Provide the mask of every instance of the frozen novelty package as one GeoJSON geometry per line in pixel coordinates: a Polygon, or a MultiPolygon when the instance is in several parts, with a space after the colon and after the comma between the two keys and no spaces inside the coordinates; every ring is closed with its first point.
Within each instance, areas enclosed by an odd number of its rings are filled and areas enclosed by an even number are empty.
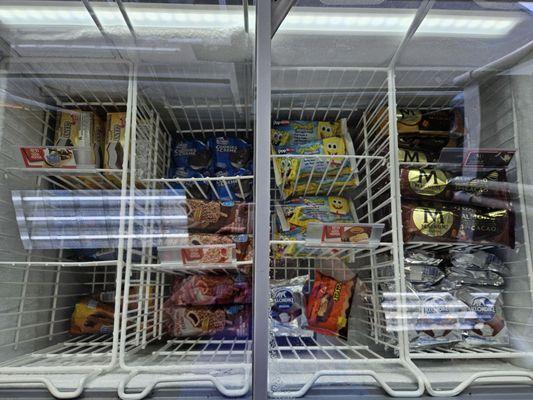
{"type": "Polygon", "coordinates": [[[399,302],[399,294],[393,291],[384,292],[382,306],[385,313],[387,331],[397,331],[404,330],[408,332],[409,342],[412,349],[454,344],[462,341],[461,329],[467,326],[464,321],[468,308],[464,303],[448,292],[418,292],[407,282],[408,291],[405,295],[407,316],[404,316],[399,302]]]}
{"type": "Polygon", "coordinates": [[[172,304],[165,304],[164,313],[166,331],[169,336],[176,337],[218,336],[231,337],[249,337],[251,328],[251,305],[247,304],[199,306],[176,306],[172,304]]]}
{"type": "Polygon", "coordinates": [[[253,156],[252,146],[248,142],[243,139],[234,137],[217,137],[209,139],[209,144],[214,156],[214,165],[215,169],[225,171],[236,170],[244,168],[251,170],[251,164],[253,156]]]}
{"type": "Polygon", "coordinates": [[[316,270],[313,286],[309,295],[306,309],[309,328],[318,333],[333,336],[338,336],[345,339],[347,338],[348,326],[351,304],[356,282],[356,277],[343,281],[341,281],[317,271],[316,270]]]}
{"type": "Polygon", "coordinates": [[[305,178],[290,182],[288,181],[280,188],[281,194],[283,199],[299,196],[311,196],[326,195],[330,192],[352,187],[358,183],[358,179],[355,173],[346,174],[337,176],[324,176],[317,180],[313,180],[309,181],[309,179],[305,178]]]}
{"type": "Polygon", "coordinates": [[[452,264],[456,267],[460,267],[470,269],[481,269],[495,272],[501,274],[505,273],[507,268],[500,258],[493,254],[482,250],[473,251],[465,250],[456,250],[450,252],[450,259],[452,264]]]}
{"type": "MultiPolygon", "coordinates": [[[[244,201],[251,200],[253,192],[253,179],[228,179],[226,180],[221,180],[213,182],[216,192],[215,197],[222,201],[244,201]]],[[[232,168],[224,171],[222,170],[215,172],[215,177],[252,176],[253,175],[252,171],[244,168],[236,169],[232,168]]]]}
{"type": "Polygon", "coordinates": [[[504,345],[509,343],[509,334],[503,312],[503,305],[502,290],[494,288],[483,288],[471,286],[464,286],[456,291],[456,296],[468,306],[468,311],[466,319],[469,329],[463,331],[464,339],[465,344],[473,346],[486,345],[504,345]]]}
{"type": "Polygon", "coordinates": [[[188,180],[191,178],[201,179],[205,177],[201,172],[188,168],[172,166],[169,171],[168,178],[173,179],[186,179],[186,181],[176,182],[169,183],[175,188],[184,190],[186,197],[193,198],[210,199],[211,190],[209,185],[207,182],[200,180],[188,180]]]}
{"type": "MultiPolygon", "coordinates": [[[[275,238],[279,240],[305,240],[307,227],[308,223],[314,222],[331,223],[352,223],[357,221],[354,205],[351,201],[343,197],[335,196],[317,196],[313,197],[300,197],[276,204],[275,209],[276,215],[275,238]]],[[[306,248],[300,245],[290,245],[281,248],[278,255],[284,254],[285,256],[297,254],[303,256],[315,250],[306,248]]]]}
{"type": "Polygon", "coordinates": [[[440,242],[456,242],[505,245],[513,249],[515,244],[514,229],[514,213],[507,209],[490,209],[462,206],[453,204],[431,203],[426,205],[407,201],[402,203],[402,218],[405,242],[416,240],[440,242]]]}
{"type": "Polygon", "coordinates": [[[207,142],[194,139],[195,140],[183,140],[175,142],[172,155],[176,173],[182,176],[191,171],[192,171],[209,176],[212,166],[213,154],[207,142]]]}
{"type": "Polygon", "coordinates": [[[400,174],[400,184],[402,197],[418,200],[438,201],[451,202],[455,204],[461,204],[500,209],[510,209],[510,193],[505,170],[492,170],[458,171],[454,172],[435,168],[412,168],[402,168],[400,174]]]}
{"type": "Polygon", "coordinates": [[[406,253],[404,260],[404,268],[406,279],[413,285],[414,289],[421,291],[432,290],[433,286],[443,279],[445,275],[444,272],[440,266],[442,264],[443,260],[428,252],[420,251],[410,251],[406,253]]]}
{"type": "Polygon", "coordinates": [[[272,280],[270,284],[270,312],[271,330],[275,335],[290,336],[312,336],[313,332],[306,329],[307,323],[305,308],[305,301],[304,288],[310,278],[307,274],[290,279],[276,280],[272,280]]]}
{"type": "Polygon", "coordinates": [[[334,196],[318,196],[314,197],[302,197],[289,200],[285,202],[276,204],[276,213],[281,231],[287,232],[296,227],[302,228],[304,233],[308,223],[313,222],[333,223],[336,222],[343,223],[356,222],[356,216],[354,206],[352,202],[344,197],[334,196]]]}
{"type": "Polygon", "coordinates": [[[346,120],[344,119],[338,123],[290,121],[275,122],[272,131],[272,153],[274,157],[274,175],[276,184],[281,191],[283,198],[301,195],[316,195],[328,193],[333,189],[352,186],[358,183],[357,169],[355,161],[351,156],[355,156],[354,146],[346,125],[346,120]]]}
{"type": "Polygon", "coordinates": [[[287,120],[273,121],[271,131],[271,142],[274,147],[283,146],[304,144],[310,141],[323,139],[333,137],[344,137],[347,133],[347,119],[342,119],[336,122],[318,121],[291,121],[287,120]]]}
{"type": "Polygon", "coordinates": [[[250,277],[241,274],[231,275],[224,275],[207,274],[203,275],[191,275],[184,277],[177,277],[174,281],[171,294],[166,302],[175,306],[198,305],[211,305],[246,304],[251,303],[252,297],[252,287],[250,277]]]}
{"type": "Polygon", "coordinates": [[[277,175],[282,182],[293,182],[301,178],[307,177],[311,174],[323,175],[330,176],[342,175],[351,173],[355,168],[353,161],[348,158],[343,156],[354,154],[353,145],[347,138],[331,137],[323,139],[311,141],[304,144],[284,146],[279,146],[273,151],[276,155],[288,157],[275,157],[275,163],[277,175]],[[310,157],[298,157],[306,155],[310,157]],[[313,156],[324,156],[322,157],[312,157],[313,156]]]}

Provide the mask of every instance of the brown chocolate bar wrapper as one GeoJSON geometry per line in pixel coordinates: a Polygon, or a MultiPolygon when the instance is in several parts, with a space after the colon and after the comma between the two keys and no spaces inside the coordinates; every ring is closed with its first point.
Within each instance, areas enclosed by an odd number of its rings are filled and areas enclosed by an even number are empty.
{"type": "Polygon", "coordinates": [[[460,147],[462,141],[458,138],[450,136],[448,133],[428,134],[412,133],[407,132],[405,133],[399,133],[398,142],[399,147],[405,149],[423,152],[431,156],[436,161],[438,159],[443,148],[450,147],[460,147]]]}
{"type": "Polygon", "coordinates": [[[503,245],[514,248],[515,244],[514,229],[514,214],[505,208],[496,210],[439,203],[434,203],[430,205],[424,205],[408,202],[402,205],[402,215],[404,242],[419,241],[452,242],[503,245]]]}
{"type": "Polygon", "coordinates": [[[436,133],[444,133],[448,134],[450,131],[452,116],[450,110],[427,110],[397,109],[397,129],[399,134],[406,133],[427,133],[431,134],[436,133]]]}
{"type": "MultiPolygon", "coordinates": [[[[187,229],[189,233],[203,233],[234,234],[251,233],[252,229],[251,213],[249,213],[249,204],[238,202],[227,202],[200,200],[193,199],[182,199],[172,206],[164,210],[166,215],[185,215],[187,220],[186,225],[181,227],[187,229]]],[[[164,223],[164,227],[171,232],[173,228],[177,229],[171,222],[164,223]]]]}
{"type": "Polygon", "coordinates": [[[435,200],[460,204],[499,209],[510,209],[510,195],[505,170],[475,171],[470,175],[465,175],[461,172],[455,172],[432,168],[402,168],[400,172],[401,197],[413,199],[435,200]]]}

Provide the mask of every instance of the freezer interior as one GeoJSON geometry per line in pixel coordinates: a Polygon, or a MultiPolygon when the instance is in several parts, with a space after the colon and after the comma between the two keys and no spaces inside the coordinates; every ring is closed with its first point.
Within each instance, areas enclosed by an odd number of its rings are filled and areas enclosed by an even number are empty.
{"type": "MultiPolygon", "coordinates": [[[[275,397],[303,396],[317,386],[375,385],[391,396],[457,395],[471,385],[507,382],[531,383],[531,348],[527,333],[531,310],[531,264],[528,220],[528,118],[525,111],[530,98],[522,93],[531,87],[530,12],[525,5],[511,2],[496,5],[483,2],[382,2],[378,5],[363,4],[358,10],[344,9],[338,4],[317,5],[301,0],[289,12],[272,41],[272,116],[273,124],[272,179],[272,213],[279,215],[284,207],[288,210],[282,218],[272,217],[271,280],[306,276],[307,325],[314,310],[308,309],[316,287],[317,271],[334,278],[338,285],[357,276],[350,308],[345,339],[339,338],[337,332],[309,335],[299,326],[290,333],[272,334],[270,361],[270,394],[275,397]],[[434,141],[424,149],[424,137],[439,129],[421,126],[406,146],[411,115],[436,115],[450,112],[453,118],[446,132],[446,145],[462,155],[474,149],[514,154],[509,164],[498,168],[507,177],[490,190],[504,191],[509,203],[476,203],[474,198],[470,206],[498,209],[513,221],[500,241],[447,237],[436,238],[441,215],[438,207],[469,206],[462,198],[440,198],[429,189],[422,196],[408,191],[411,170],[421,175],[440,169],[456,175],[471,176],[495,166],[450,165],[449,153],[434,141]],[[328,245],[308,230],[306,238],[294,232],[301,217],[290,204],[317,196],[341,196],[353,204],[355,224],[385,224],[377,247],[328,245]],[[415,287],[410,255],[430,254],[447,262],[453,255],[474,253],[502,260],[496,283],[461,282],[452,288],[434,282],[433,287],[415,287]],[[333,122],[345,120],[354,151],[327,156],[320,152],[298,155],[297,135],[305,121],[333,122]],[[480,332],[489,326],[460,317],[463,304],[453,297],[460,287],[498,297],[495,314],[504,320],[504,328],[480,332]],[[438,213],[429,217],[428,234],[413,237],[409,219],[410,205],[438,213]],[[395,9],[394,16],[381,14],[383,6],[395,9]],[[412,22],[403,29],[397,25],[403,17],[412,22]],[[455,321],[435,326],[436,317],[455,321]],[[338,25],[354,17],[351,27],[338,25]],[[425,310],[421,301],[433,298],[425,310]],[[438,311],[438,301],[444,301],[443,311],[438,311]],[[280,121],[295,121],[289,128],[280,121]],[[284,140],[295,147],[293,154],[284,140]],[[356,15],[365,17],[356,23],[356,15]]],[[[462,209],[455,228],[459,232],[472,225],[462,209]]],[[[448,280],[455,266],[440,267],[448,280]]],[[[497,199],[493,191],[485,197],[497,199]]]]}
{"type": "MultiPolygon", "coordinates": [[[[209,277],[253,276],[254,263],[268,263],[271,282],[306,276],[302,289],[305,306],[317,282],[329,276],[345,291],[343,282],[351,282],[339,332],[300,331],[287,335],[271,330],[273,316],[263,319],[260,329],[269,330],[268,381],[253,383],[275,397],[302,397],[323,386],[374,389],[389,396],[455,395],[476,384],[532,383],[531,358],[532,265],[529,218],[531,95],[531,46],[533,21],[529,2],[445,1],[296,1],[278,27],[275,13],[276,32],[271,41],[271,120],[339,124],[346,154],[291,154],[253,147],[256,133],[256,67],[255,40],[271,40],[255,34],[256,5],[252,3],[93,1],[0,2],[0,82],[2,237],[0,256],[2,310],[0,372],[4,384],[45,386],[53,394],[77,396],[87,387],[106,387],[122,397],[143,398],[160,386],[213,387],[216,394],[234,397],[251,395],[253,365],[253,328],[240,335],[191,335],[169,334],[168,305],[175,293],[176,282],[194,282],[209,277]],[[510,150],[513,156],[504,173],[510,206],[508,231],[499,239],[514,246],[486,241],[411,239],[405,233],[404,205],[410,202],[401,186],[402,170],[442,168],[438,153],[432,160],[421,151],[406,158],[398,123],[399,115],[446,113],[462,109],[458,122],[464,129],[455,148],[510,150]],[[406,255],[423,251],[445,259],[453,252],[482,251],[501,260],[503,282],[496,287],[508,338],[501,343],[464,346],[467,328],[440,329],[440,340],[453,333],[457,342],[413,347],[423,330],[401,325],[410,321],[407,301],[414,295],[406,255]],[[190,236],[212,233],[159,222],[183,219],[182,210],[165,212],[158,195],[172,201],[239,202],[247,204],[250,225],[239,234],[253,235],[254,206],[271,208],[271,236],[253,244],[270,248],[269,260],[231,257],[230,262],[185,266],[174,245],[164,240],[169,231],[190,236]],[[29,167],[20,148],[57,146],[55,135],[63,114],[91,113],[104,121],[111,112],[123,115],[124,140],[112,167],[90,161],[90,150],[78,145],[70,155],[80,163],[29,167]],[[320,237],[283,237],[280,214],[290,226],[293,214],[284,214],[284,202],[315,196],[344,198],[348,223],[379,228],[378,242],[340,246],[320,243],[320,237]],[[271,158],[270,199],[253,199],[253,177],[266,172],[252,169],[231,175],[226,171],[174,174],[175,144],[218,139],[242,139],[257,156],[271,158]],[[72,316],[83,298],[96,296],[106,304],[103,317],[108,332],[72,334],[72,316]],[[89,196],[104,198],[104,214],[95,215],[79,204],[89,196]],[[105,259],[87,257],[87,253],[110,247],[105,259]],[[400,310],[394,315],[401,327],[391,326],[391,303],[400,310]]],[[[226,243],[196,245],[203,251],[233,248],[226,243]]],[[[425,292],[451,300],[440,287],[425,292]]],[[[198,306],[191,301],[172,308],[198,306]]],[[[284,138],[271,136],[273,147],[284,138]]],[[[329,305],[318,303],[318,315],[329,305]]],[[[206,314],[188,313],[189,319],[206,314]]]]}

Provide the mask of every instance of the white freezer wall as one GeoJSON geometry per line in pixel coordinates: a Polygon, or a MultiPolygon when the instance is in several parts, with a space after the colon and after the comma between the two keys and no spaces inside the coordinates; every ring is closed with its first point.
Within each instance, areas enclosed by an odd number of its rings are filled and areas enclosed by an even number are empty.
{"type": "MultiPolygon", "coordinates": [[[[533,225],[530,221],[533,215],[533,76],[529,74],[514,75],[511,69],[511,75],[507,72],[493,77],[479,84],[473,83],[465,89],[465,113],[470,135],[468,145],[470,147],[518,149],[520,158],[513,162],[507,176],[515,197],[522,198],[522,204],[515,203],[515,226],[517,249],[500,251],[499,255],[508,263],[509,272],[505,279],[506,283],[504,297],[505,314],[511,333],[512,346],[520,350],[529,351],[533,350],[533,340],[530,334],[533,323],[533,313],[531,257],[530,249],[533,244],[533,225]],[[522,181],[524,186],[520,187],[513,184],[522,181]],[[525,223],[526,230],[522,229],[525,223]]],[[[527,365],[533,368],[533,359],[527,365]]]]}
{"type": "MultiPolygon", "coordinates": [[[[19,145],[41,145],[45,111],[25,104],[32,110],[24,110],[16,107],[23,105],[12,96],[24,93],[26,98],[39,99],[39,92],[36,86],[30,84],[27,77],[23,88],[16,83],[16,79],[6,77],[9,67],[4,65],[0,69],[0,103],[6,105],[0,109],[0,262],[25,262],[29,253],[23,248],[16,222],[11,196],[11,189],[35,189],[37,180],[35,176],[25,175],[8,168],[20,167],[22,162],[19,153],[19,145]]],[[[46,337],[50,332],[51,309],[53,305],[54,284],[44,284],[53,281],[56,272],[50,269],[40,271],[35,268],[27,271],[25,266],[0,265],[0,311],[3,315],[0,319],[0,361],[53,344],[57,336],[46,337]],[[25,300],[21,306],[21,296],[25,293],[25,300]],[[17,334],[16,328],[19,323],[22,327],[17,334]],[[16,349],[14,344],[18,339],[19,344],[16,349]]],[[[70,310],[57,312],[54,327],[56,333],[68,329],[70,310]]],[[[71,293],[84,289],[76,283],[75,274],[70,273],[61,275],[62,281],[71,293]]],[[[42,259],[43,252],[34,251],[32,257],[33,262],[42,259]]],[[[55,307],[62,307],[66,304],[59,301],[55,307]]],[[[46,252],[49,258],[57,253],[46,252]]],[[[70,297],[69,301],[75,302],[76,297],[70,297]]]]}

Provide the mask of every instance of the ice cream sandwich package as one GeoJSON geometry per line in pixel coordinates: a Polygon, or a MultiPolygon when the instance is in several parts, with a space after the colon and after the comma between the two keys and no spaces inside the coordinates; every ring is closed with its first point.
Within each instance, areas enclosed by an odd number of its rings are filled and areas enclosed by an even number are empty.
{"type": "Polygon", "coordinates": [[[442,291],[420,292],[416,291],[410,283],[406,281],[407,287],[407,292],[403,294],[406,303],[403,307],[399,301],[399,295],[392,285],[384,288],[382,307],[384,311],[387,332],[406,331],[408,335],[410,348],[415,349],[456,344],[462,341],[461,329],[466,327],[464,319],[468,307],[450,293],[442,291]]]}
{"type": "Polygon", "coordinates": [[[288,336],[312,336],[313,332],[306,329],[307,323],[305,308],[305,301],[304,288],[310,278],[307,274],[290,279],[278,280],[272,280],[270,284],[270,310],[271,330],[275,335],[288,336]]]}
{"type": "Polygon", "coordinates": [[[195,172],[209,176],[212,165],[213,155],[210,147],[209,147],[207,142],[199,140],[182,140],[174,143],[173,152],[172,151],[175,173],[182,175],[186,175],[186,173],[195,172]]]}
{"type": "MultiPolygon", "coordinates": [[[[226,180],[222,180],[213,182],[217,194],[213,197],[223,201],[249,201],[252,199],[253,191],[253,179],[230,179],[226,180]]],[[[227,170],[221,170],[215,173],[215,176],[220,177],[247,176],[251,176],[253,175],[252,171],[244,168],[235,169],[231,168],[227,170]]]]}
{"type": "Polygon", "coordinates": [[[468,311],[466,319],[469,328],[463,332],[465,344],[472,346],[493,345],[504,345],[509,343],[509,334],[506,322],[503,315],[503,304],[502,291],[494,288],[482,288],[471,286],[463,286],[456,292],[456,296],[468,306],[468,311]]]}
{"type": "Polygon", "coordinates": [[[250,170],[253,157],[252,147],[248,142],[243,139],[234,137],[218,137],[209,139],[209,144],[214,156],[214,167],[218,172],[219,170],[226,171],[237,170],[245,168],[250,170]]]}
{"type": "MultiPolygon", "coordinates": [[[[182,139],[173,143],[172,164],[168,174],[168,178],[178,178],[182,179],[245,176],[253,176],[253,150],[251,144],[244,139],[233,137],[215,137],[207,140],[200,140],[194,139],[188,140],[182,139]]],[[[211,200],[230,201],[248,201],[252,198],[253,184],[251,179],[242,180],[236,179],[234,180],[212,180],[211,184],[206,181],[197,181],[191,180],[172,183],[173,187],[185,189],[187,197],[211,200]]]]}
{"type": "MultiPolygon", "coordinates": [[[[198,180],[185,180],[187,181],[175,182],[170,183],[171,186],[179,190],[183,190],[185,195],[189,198],[210,199],[211,197],[211,189],[209,185],[206,181],[198,180]]],[[[201,172],[188,168],[184,168],[172,166],[167,177],[171,179],[177,178],[184,179],[188,179],[192,178],[201,179],[206,177],[201,172]]]]}
{"type": "Polygon", "coordinates": [[[404,259],[404,268],[406,280],[411,283],[411,284],[416,291],[421,291],[434,290],[433,287],[445,277],[444,270],[442,269],[443,259],[439,258],[435,255],[431,253],[423,251],[416,251],[414,250],[406,252],[404,259]]]}
{"type": "Polygon", "coordinates": [[[125,148],[126,134],[126,113],[122,112],[107,113],[107,122],[105,142],[104,164],[104,168],[111,169],[122,169],[125,152],[128,152],[125,148]]]}

